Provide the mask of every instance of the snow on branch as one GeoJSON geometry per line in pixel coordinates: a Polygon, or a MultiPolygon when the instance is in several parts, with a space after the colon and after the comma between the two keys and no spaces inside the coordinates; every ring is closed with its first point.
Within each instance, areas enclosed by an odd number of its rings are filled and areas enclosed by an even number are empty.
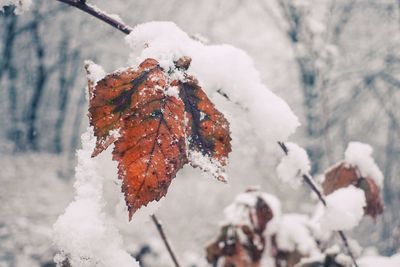
{"type": "Polygon", "coordinates": [[[308,174],[311,168],[309,159],[305,150],[298,145],[294,143],[286,143],[287,153],[285,156],[283,156],[279,164],[276,169],[278,177],[282,182],[289,183],[293,187],[298,187],[301,183],[303,178],[303,174],[308,174]]]}
{"type": "Polygon", "coordinates": [[[366,205],[366,200],[364,192],[360,189],[353,186],[348,186],[348,187],[339,189],[334,192],[326,197],[327,206],[325,208],[322,216],[320,220],[321,226],[324,229],[328,231],[345,230],[350,230],[359,224],[364,214],[364,208],[366,205]]]}
{"type": "Polygon", "coordinates": [[[84,12],[85,12],[97,18],[126,34],[130,33],[132,29],[127,25],[125,25],[118,15],[112,14],[108,14],[97,7],[93,5],[87,4],[86,1],[78,0],[58,0],[56,1],[62,2],[69,5],[77,8],[84,12]]]}
{"type": "Polygon", "coordinates": [[[247,114],[250,122],[260,140],[265,144],[269,145],[280,140],[285,140],[294,133],[299,124],[298,119],[285,101],[270,91],[261,81],[260,73],[256,70],[252,59],[246,52],[230,45],[206,45],[193,39],[172,22],[151,22],[136,26],[126,38],[126,40],[132,49],[129,62],[130,65],[136,65],[147,58],[155,58],[165,70],[172,69],[176,60],[185,56],[192,59],[188,72],[197,78],[202,87],[210,97],[222,92],[228,96],[230,101],[239,104],[247,114]]]}

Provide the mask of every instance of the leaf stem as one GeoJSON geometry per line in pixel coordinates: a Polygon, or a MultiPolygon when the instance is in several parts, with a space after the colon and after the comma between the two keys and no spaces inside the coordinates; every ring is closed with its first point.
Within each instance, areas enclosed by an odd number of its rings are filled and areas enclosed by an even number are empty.
{"type": "Polygon", "coordinates": [[[89,14],[117,29],[126,34],[128,34],[132,31],[131,27],[113,18],[109,15],[103,11],[89,4],[87,4],[85,0],[55,0],[61,2],[76,8],[80,9],[80,10],[89,14]]]}
{"type": "Polygon", "coordinates": [[[164,232],[162,225],[154,214],[152,215],[151,216],[152,220],[154,223],[165,245],[175,265],[175,267],[180,267],[180,265],[170,244],[169,243],[167,238],[164,232]]]}
{"type": "MultiPolygon", "coordinates": [[[[318,197],[322,204],[326,207],[327,205],[326,201],[322,193],[314,183],[312,178],[308,175],[306,174],[302,174],[303,181],[307,184],[310,188],[318,197]]],[[[348,252],[348,253],[352,260],[355,267],[359,267],[349,245],[348,239],[347,238],[343,231],[339,230],[338,233],[344,244],[348,252]]],[[[286,155],[288,155],[289,150],[288,149],[284,142],[278,142],[278,144],[286,155]]]]}

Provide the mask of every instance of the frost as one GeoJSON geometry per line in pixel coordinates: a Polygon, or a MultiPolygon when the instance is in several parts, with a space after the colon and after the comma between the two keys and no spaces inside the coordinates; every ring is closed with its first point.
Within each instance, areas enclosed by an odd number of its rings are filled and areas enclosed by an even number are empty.
{"type": "Polygon", "coordinates": [[[101,15],[105,15],[109,17],[117,22],[121,24],[124,24],[124,22],[118,14],[111,14],[107,12],[92,4],[86,4],[89,6],[98,14],[101,15]]]}
{"type": "Polygon", "coordinates": [[[120,136],[121,138],[120,129],[114,129],[110,131],[109,132],[109,136],[113,139],[118,139],[120,136]]]}
{"type": "Polygon", "coordinates": [[[115,266],[128,267],[135,267],[139,266],[131,256],[126,251],[122,249],[122,238],[119,234],[116,228],[102,210],[105,204],[102,198],[104,178],[100,171],[100,167],[96,159],[92,158],[91,154],[95,146],[95,138],[90,127],[88,131],[82,135],[82,142],[83,148],[77,152],[78,160],[75,177],[76,181],[74,185],[76,192],[75,199],[67,208],[64,214],[59,217],[53,228],[53,239],[60,252],[54,259],[60,264],[67,257],[72,267],[102,266],[103,267],[115,266]]]}
{"type": "Polygon", "coordinates": [[[16,6],[15,13],[15,14],[20,15],[29,10],[29,9],[32,4],[32,0],[0,0],[0,11],[6,6],[12,5],[16,6]]]}
{"type": "Polygon", "coordinates": [[[306,151],[295,143],[285,143],[288,150],[288,154],[283,157],[280,162],[276,169],[279,179],[286,183],[290,183],[291,186],[297,187],[301,184],[302,174],[308,174],[310,170],[310,162],[307,155],[306,151]]]}
{"type": "Polygon", "coordinates": [[[276,238],[277,245],[280,250],[288,251],[292,252],[296,250],[305,255],[310,255],[317,252],[317,244],[312,231],[312,226],[307,216],[298,214],[287,214],[282,217],[278,227],[276,238]]]}
{"type": "Polygon", "coordinates": [[[85,65],[87,69],[87,77],[89,81],[93,83],[93,87],[95,87],[98,81],[99,81],[104,78],[106,74],[104,70],[101,66],[96,64],[93,62],[89,60],[85,60],[85,65]]]}
{"type": "Polygon", "coordinates": [[[200,168],[205,172],[209,173],[219,180],[219,181],[226,182],[228,177],[225,171],[225,169],[220,163],[220,162],[206,155],[203,155],[201,152],[192,150],[188,152],[188,158],[191,163],[194,167],[198,167],[200,168]]]}
{"type": "Polygon", "coordinates": [[[339,189],[335,191],[326,197],[326,201],[327,205],[324,209],[322,214],[320,218],[321,228],[325,230],[331,231],[336,230],[350,230],[358,225],[364,213],[364,208],[366,205],[365,192],[351,185],[347,187],[339,189]]]}
{"type": "Polygon", "coordinates": [[[370,145],[359,142],[350,142],[345,152],[345,161],[352,166],[358,168],[362,177],[369,177],[373,179],[378,186],[382,188],[383,184],[383,175],[379,168],[372,157],[373,149],[370,145]]]}
{"type": "Polygon", "coordinates": [[[224,211],[225,221],[223,222],[227,224],[240,225],[246,225],[252,228],[252,223],[249,216],[249,209],[256,207],[257,199],[260,198],[269,206],[272,212],[273,216],[271,220],[268,223],[266,230],[267,234],[271,234],[275,232],[281,215],[281,208],[280,201],[276,197],[272,195],[267,193],[261,192],[257,190],[243,193],[237,195],[233,203],[225,208],[224,211]]]}
{"type": "Polygon", "coordinates": [[[179,91],[177,86],[172,86],[168,87],[165,91],[165,95],[170,96],[172,96],[178,99],[180,98],[179,95],[179,91]]]}
{"type": "Polygon", "coordinates": [[[233,103],[239,103],[248,117],[259,138],[268,144],[278,141],[285,141],[295,130],[299,125],[298,119],[284,100],[274,94],[263,84],[259,73],[255,68],[252,60],[247,53],[242,50],[229,45],[206,45],[193,39],[171,22],[151,22],[136,26],[126,39],[132,50],[129,64],[136,65],[147,58],[153,58],[159,61],[162,68],[169,70],[174,68],[174,61],[183,56],[191,57],[192,61],[188,71],[198,79],[206,92],[210,97],[220,91],[225,92],[233,103]]]}

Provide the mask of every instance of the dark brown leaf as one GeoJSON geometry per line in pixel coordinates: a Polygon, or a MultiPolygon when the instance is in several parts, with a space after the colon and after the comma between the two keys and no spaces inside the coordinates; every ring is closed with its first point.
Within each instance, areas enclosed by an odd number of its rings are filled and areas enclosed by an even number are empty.
{"type": "MultiPolygon", "coordinates": [[[[263,255],[266,243],[264,233],[268,223],[273,218],[273,214],[272,210],[262,197],[258,196],[258,192],[255,190],[248,190],[249,197],[256,197],[255,206],[246,206],[247,208],[243,210],[244,216],[248,216],[250,224],[230,224],[222,226],[220,234],[217,239],[209,244],[206,248],[208,262],[209,262],[216,266],[218,262],[222,262],[222,266],[230,266],[255,267],[260,266],[261,259],[263,255]]],[[[237,203],[237,205],[244,205],[241,203],[237,203]]]]}
{"type": "Polygon", "coordinates": [[[379,187],[376,184],[372,178],[366,177],[368,178],[360,178],[358,183],[358,187],[364,190],[366,198],[367,206],[365,209],[365,213],[375,219],[379,215],[383,213],[383,207],[382,200],[381,200],[379,187]]]}
{"type": "Polygon", "coordinates": [[[377,216],[383,212],[383,206],[382,201],[380,195],[380,189],[371,177],[361,177],[359,170],[356,167],[350,166],[344,162],[340,162],[326,171],[325,175],[325,179],[322,185],[325,195],[328,195],[338,189],[353,185],[363,190],[365,194],[366,198],[367,206],[365,209],[365,214],[369,215],[375,219],[377,216]]]}
{"type": "Polygon", "coordinates": [[[358,180],[357,170],[353,167],[347,166],[345,162],[340,162],[327,170],[325,174],[325,179],[322,185],[325,196],[330,194],[338,189],[346,187],[350,185],[356,185],[358,180]]]}

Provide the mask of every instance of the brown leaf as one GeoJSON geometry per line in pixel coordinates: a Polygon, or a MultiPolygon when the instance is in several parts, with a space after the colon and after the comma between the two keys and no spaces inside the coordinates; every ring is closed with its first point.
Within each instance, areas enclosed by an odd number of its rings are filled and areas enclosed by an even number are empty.
{"type": "Polygon", "coordinates": [[[362,189],[365,193],[367,205],[367,207],[365,207],[365,214],[369,215],[373,218],[376,219],[377,216],[383,213],[383,206],[382,201],[380,197],[380,191],[374,180],[372,178],[366,177],[368,178],[360,178],[358,183],[358,187],[362,189]]]}
{"type": "MultiPolygon", "coordinates": [[[[256,197],[255,206],[250,206],[246,205],[246,209],[243,208],[244,216],[248,216],[250,224],[236,224],[238,225],[230,224],[222,226],[220,234],[217,239],[209,244],[206,248],[208,262],[216,266],[219,261],[221,261],[223,265],[221,266],[253,267],[260,266],[261,259],[263,255],[266,243],[264,233],[268,223],[273,218],[273,214],[272,210],[262,197],[257,196],[259,192],[253,190],[249,190],[245,192],[251,197],[256,197]]],[[[243,203],[236,203],[236,205],[243,205],[243,203]]]]}
{"type": "Polygon", "coordinates": [[[344,162],[339,162],[339,163],[327,170],[325,174],[325,179],[322,185],[325,195],[328,195],[338,189],[353,185],[363,190],[365,194],[366,198],[367,205],[364,210],[366,215],[369,215],[375,219],[377,216],[383,212],[383,206],[382,201],[380,197],[380,189],[371,177],[361,177],[359,170],[356,167],[350,166],[344,162]]]}
{"type": "Polygon", "coordinates": [[[207,261],[215,266],[220,266],[229,267],[233,266],[238,267],[259,267],[265,246],[265,239],[263,235],[259,235],[255,236],[255,234],[248,226],[226,225],[221,227],[221,233],[217,240],[211,243],[206,247],[207,261]],[[243,237],[239,239],[239,235],[243,237]],[[217,264],[221,261],[221,265],[217,264]]]}
{"type": "Polygon", "coordinates": [[[352,184],[356,186],[358,179],[357,170],[353,167],[349,166],[344,162],[340,162],[327,170],[325,174],[325,179],[322,184],[323,190],[325,195],[328,195],[338,189],[346,187],[352,184]]]}
{"type": "MultiPolygon", "coordinates": [[[[227,159],[230,149],[229,124],[220,112],[216,110],[214,106],[202,90],[195,79],[183,73],[187,77],[184,81],[174,80],[170,77],[171,72],[165,72],[154,59],[147,59],[136,69],[130,68],[110,74],[95,84],[89,79],[89,91],[90,95],[89,112],[90,124],[94,129],[94,133],[97,138],[96,147],[92,156],[96,156],[114,142],[115,146],[113,153],[113,159],[118,161],[118,175],[123,182],[122,186],[129,212],[130,218],[136,210],[154,200],[158,200],[166,194],[171,181],[179,170],[189,161],[187,156],[192,151],[196,151],[216,162],[218,167],[222,169],[227,163],[227,159]],[[177,90],[177,94],[167,92],[172,89],[177,90]]],[[[176,62],[176,71],[185,71],[190,63],[190,58],[185,57],[176,62]]],[[[195,162],[189,162],[196,167],[195,162]]]]}

